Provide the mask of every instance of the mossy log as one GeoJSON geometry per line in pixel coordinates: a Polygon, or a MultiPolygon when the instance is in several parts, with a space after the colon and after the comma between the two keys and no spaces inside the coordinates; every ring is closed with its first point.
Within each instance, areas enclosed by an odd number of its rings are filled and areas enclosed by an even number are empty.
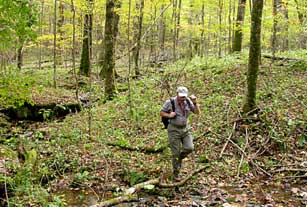
{"type": "Polygon", "coordinates": [[[55,103],[41,104],[33,104],[25,103],[24,105],[19,107],[15,108],[2,109],[1,112],[5,114],[12,120],[27,120],[38,121],[42,121],[54,118],[56,117],[57,118],[66,116],[67,114],[77,112],[81,110],[81,107],[79,103],[67,103],[59,104],[55,103]]]}

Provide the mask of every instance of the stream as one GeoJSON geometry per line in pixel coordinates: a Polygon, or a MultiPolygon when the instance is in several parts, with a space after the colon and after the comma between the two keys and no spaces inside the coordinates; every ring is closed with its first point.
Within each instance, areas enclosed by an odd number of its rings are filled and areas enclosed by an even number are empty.
{"type": "MultiPolygon", "coordinates": [[[[293,184],[286,183],[282,184],[278,184],[273,182],[269,182],[263,179],[245,183],[235,186],[219,186],[221,187],[205,186],[200,185],[190,191],[185,188],[189,188],[188,183],[177,191],[173,189],[158,189],[152,193],[139,192],[139,197],[137,201],[121,204],[116,206],[125,206],[129,207],[140,206],[191,206],[195,207],[212,206],[219,206],[228,207],[235,206],[258,207],[279,207],[277,206],[291,207],[306,206],[307,202],[307,185],[293,184]],[[163,191],[169,191],[169,196],[165,197],[163,191]]],[[[102,200],[104,200],[101,195],[95,193],[91,190],[81,190],[66,189],[55,192],[56,195],[61,195],[66,202],[67,206],[73,207],[88,206],[95,204],[102,200]]]]}

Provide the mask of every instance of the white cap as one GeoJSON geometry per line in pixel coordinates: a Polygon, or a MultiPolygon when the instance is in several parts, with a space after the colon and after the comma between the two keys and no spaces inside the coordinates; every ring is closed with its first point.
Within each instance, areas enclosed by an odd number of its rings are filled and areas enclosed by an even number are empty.
{"type": "Polygon", "coordinates": [[[188,89],[186,87],[182,86],[181,86],[177,88],[177,92],[179,97],[187,97],[188,95],[188,89]]]}

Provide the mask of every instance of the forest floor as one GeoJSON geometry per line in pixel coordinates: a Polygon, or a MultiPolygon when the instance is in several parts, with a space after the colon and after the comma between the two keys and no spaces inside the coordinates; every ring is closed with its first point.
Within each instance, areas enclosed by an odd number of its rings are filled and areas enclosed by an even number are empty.
{"type": "MultiPolygon", "coordinates": [[[[163,71],[149,67],[143,68],[143,75],[138,79],[131,80],[130,92],[127,82],[125,71],[118,70],[121,78],[117,80],[118,93],[114,100],[105,102],[103,98],[103,82],[94,76],[83,81],[90,84],[80,86],[79,94],[87,94],[91,104],[79,112],[72,113],[61,119],[54,119],[50,116],[50,111],[43,112],[46,118],[45,122],[11,121],[3,113],[0,117],[2,125],[0,150],[1,193],[2,205],[8,200],[11,206],[89,206],[124,194],[130,187],[140,183],[158,178],[171,183],[171,154],[168,147],[167,134],[160,121],[159,111],[164,102],[171,96],[175,96],[175,90],[178,85],[188,86],[190,94],[195,94],[198,98],[201,109],[201,116],[192,116],[190,120],[194,136],[195,152],[184,160],[181,176],[185,177],[194,170],[203,166],[207,167],[193,176],[185,183],[179,187],[164,188],[148,184],[130,197],[130,201],[118,206],[299,206],[307,206],[307,183],[306,178],[307,106],[307,74],[306,65],[289,62],[277,61],[273,64],[264,58],[258,76],[257,101],[258,109],[255,115],[245,118],[241,113],[245,92],[247,61],[246,56],[229,56],[221,59],[211,58],[205,59],[195,58],[184,67],[184,61],[165,66],[163,71]],[[25,155],[24,159],[18,158],[21,148],[25,155]]],[[[37,102],[55,102],[59,104],[73,102],[75,93],[73,74],[65,69],[61,69],[58,78],[58,89],[52,89],[52,73],[45,70],[27,71],[23,74],[34,77],[31,92],[37,102]]]]}

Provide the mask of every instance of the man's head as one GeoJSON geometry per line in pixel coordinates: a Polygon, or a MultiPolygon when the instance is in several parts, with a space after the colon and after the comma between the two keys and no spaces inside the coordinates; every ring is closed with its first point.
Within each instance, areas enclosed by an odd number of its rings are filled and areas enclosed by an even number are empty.
{"type": "Polygon", "coordinates": [[[187,88],[183,86],[179,86],[177,89],[177,97],[179,101],[183,101],[187,98],[188,94],[188,90],[187,88]]]}

